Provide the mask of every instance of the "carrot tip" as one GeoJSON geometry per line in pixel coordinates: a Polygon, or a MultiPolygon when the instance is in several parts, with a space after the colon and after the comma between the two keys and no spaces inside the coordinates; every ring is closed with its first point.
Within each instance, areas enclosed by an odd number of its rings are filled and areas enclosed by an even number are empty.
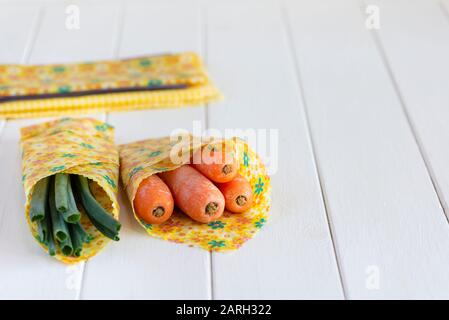
{"type": "Polygon", "coordinates": [[[247,198],[243,195],[239,195],[236,199],[236,201],[237,205],[242,206],[244,206],[247,202],[247,198]]]}
{"type": "Polygon", "coordinates": [[[209,202],[211,203],[208,203],[205,209],[205,213],[210,216],[214,215],[218,209],[218,204],[214,202],[209,202]]]}
{"type": "Polygon", "coordinates": [[[153,210],[152,215],[156,217],[160,217],[164,215],[165,211],[165,209],[163,207],[159,206],[154,209],[153,210]]]}
{"type": "Polygon", "coordinates": [[[222,171],[224,174],[228,174],[232,172],[233,170],[232,166],[230,165],[225,165],[224,167],[223,165],[222,171]]]}

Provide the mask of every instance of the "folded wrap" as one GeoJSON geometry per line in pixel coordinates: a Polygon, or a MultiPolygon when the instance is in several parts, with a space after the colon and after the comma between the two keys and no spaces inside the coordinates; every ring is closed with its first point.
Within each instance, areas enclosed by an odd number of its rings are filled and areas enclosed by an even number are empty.
{"type": "Polygon", "coordinates": [[[211,82],[198,55],[190,52],[155,56],[147,56],[130,59],[71,64],[39,65],[0,65],[0,118],[27,118],[60,115],[113,111],[122,111],[204,104],[221,98],[221,94],[211,82]]]}

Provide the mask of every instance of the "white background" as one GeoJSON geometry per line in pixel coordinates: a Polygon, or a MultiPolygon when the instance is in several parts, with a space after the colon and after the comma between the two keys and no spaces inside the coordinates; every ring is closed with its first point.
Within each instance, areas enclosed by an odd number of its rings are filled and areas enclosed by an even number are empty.
{"type": "Polygon", "coordinates": [[[201,299],[316,298],[354,299],[377,298],[449,298],[449,227],[447,217],[449,188],[449,2],[392,0],[246,1],[238,0],[216,1],[8,1],[0,0],[0,63],[49,63],[118,58],[155,53],[194,50],[203,56],[213,79],[226,96],[224,102],[202,107],[93,115],[114,125],[118,144],[168,134],[175,128],[191,129],[193,120],[200,121],[204,128],[248,128],[279,129],[279,170],[273,177],[273,205],[269,223],[256,237],[235,253],[218,254],[149,238],[132,218],[126,197],[121,193],[121,220],[124,226],[120,242],[111,244],[94,259],[74,267],[68,267],[47,256],[33,240],[23,215],[24,196],[21,182],[19,128],[44,119],[0,121],[0,298],[84,299],[99,298],[201,299]],[[80,7],[80,30],[70,30],[65,27],[66,6],[74,3],[80,7]],[[369,30],[366,26],[366,5],[377,5],[380,11],[380,30],[369,30]]]}

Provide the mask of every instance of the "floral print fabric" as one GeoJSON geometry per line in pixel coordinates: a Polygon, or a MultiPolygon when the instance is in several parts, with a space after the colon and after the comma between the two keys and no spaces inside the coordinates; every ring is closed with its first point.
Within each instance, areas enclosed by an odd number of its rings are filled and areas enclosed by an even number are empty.
{"type": "Polygon", "coordinates": [[[221,98],[221,94],[211,82],[203,66],[200,58],[195,53],[187,52],[185,53],[142,57],[131,59],[71,64],[49,65],[0,65],[0,117],[17,118],[70,114],[79,114],[89,112],[136,110],[152,108],[174,107],[207,103],[221,98]]]}
{"type": "MultiPolygon", "coordinates": [[[[239,173],[249,181],[253,189],[254,201],[252,208],[246,212],[239,214],[234,214],[226,211],[221,218],[208,224],[203,224],[196,222],[181,212],[175,211],[169,220],[159,225],[148,224],[133,213],[135,217],[141,226],[145,228],[150,236],[178,243],[182,243],[212,251],[229,251],[238,249],[247,241],[253,237],[267,222],[270,203],[271,184],[264,165],[254,151],[242,140],[235,138],[224,141],[233,147],[236,155],[240,161],[239,173]]],[[[170,152],[176,147],[180,147],[179,143],[171,141],[170,137],[151,139],[119,146],[121,166],[121,178],[132,206],[136,192],[141,181],[151,175],[175,169],[181,165],[173,163],[170,157],[170,152]]],[[[189,155],[204,144],[197,145],[186,142],[183,147],[189,155]]],[[[190,160],[186,159],[185,163],[190,160]]]]}

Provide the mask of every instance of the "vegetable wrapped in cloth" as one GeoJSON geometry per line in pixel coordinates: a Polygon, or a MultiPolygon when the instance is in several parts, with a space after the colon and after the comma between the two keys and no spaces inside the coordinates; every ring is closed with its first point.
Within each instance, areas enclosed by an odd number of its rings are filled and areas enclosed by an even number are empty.
{"type": "Polygon", "coordinates": [[[82,118],[77,119],[66,118],[22,128],[21,133],[22,161],[22,176],[26,197],[25,213],[32,234],[43,248],[58,259],[66,263],[76,263],[94,256],[105,247],[112,237],[115,241],[120,229],[117,195],[119,165],[118,150],[114,142],[114,130],[110,125],[94,119],[82,118]],[[106,231],[94,224],[99,222],[108,223],[109,234],[105,235],[106,231]],[[92,207],[97,209],[97,215],[91,216],[92,207]],[[53,232],[56,227],[59,233],[53,232]]]}

